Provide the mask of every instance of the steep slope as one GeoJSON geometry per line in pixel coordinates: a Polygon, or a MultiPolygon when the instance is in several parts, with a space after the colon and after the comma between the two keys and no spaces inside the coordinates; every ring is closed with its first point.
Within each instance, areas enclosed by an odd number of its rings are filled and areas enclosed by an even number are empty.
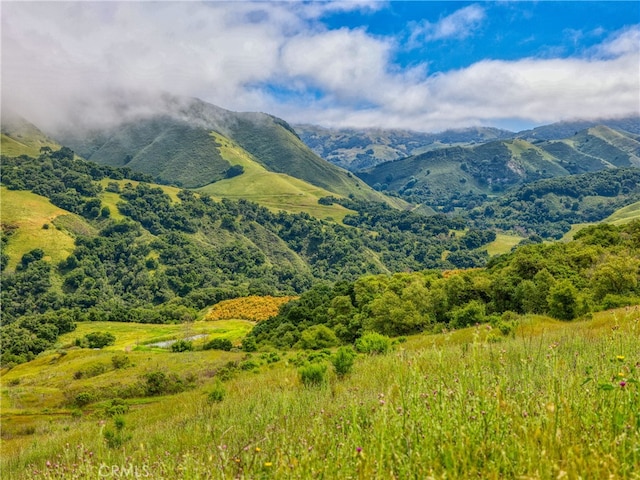
{"type": "Polygon", "coordinates": [[[219,198],[244,199],[255,202],[274,210],[282,209],[291,212],[306,212],[316,217],[341,221],[347,213],[354,213],[338,204],[326,205],[319,204],[318,200],[323,197],[331,196],[332,192],[286,174],[272,172],[256,161],[254,157],[236,143],[217,133],[212,133],[219,150],[221,156],[233,165],[242,167],[242,173],[202,187],[200,191],[219,198]]]}
{"type": "Polygon", "coordinates": [[[162,182],[179,184],[188,188],[202,187],[225,178],[231,165],[221,154],[219,147],[210,133],[214,132],[241,147],[269,171],[286,174],[322,188],[335,195],[350,196],[360,199],[392,203],[397,206],[404,206],[401,201],[389,199],[374,191],[347,172],[320,158],[306,147],[287,123],[280,119],[263,113],[235,113],[196,99],[184,99],[166,95],[155,110],[162,112],[145,118],[140,118],[112,128],[89,133],[76,131],[64,135],[61,140],[89,160],[113,166],[125,166],[153,176],[162,182]]]}
{"type": "Polygon", "coordinates": [[[616,118],[610,119],[580,120],[559,122],[548,125],[539,126],[533,129],[519,132],[516,137],[532,141],[535,140],[558,140],[573,136],[577,132],[598,126],[605,126],[611,129],[619,130],[636,135],[640,135],[640,117],[635,116],[630,117],[616,118]]]}
{"type": "Polygon", "coordinates": [[[517,185],[542,179],[595,171],[611,168],[640,167],[640,142],[635,135],[601,126],[597,126],[577,133],[569,138],[558,140],[529,142],[522,139],[505,140],[485,143],[474,147],[458,147],[442,149],[383,164],[358,174],[368,183],[378,189],[398,192],[413,201],[424,201],[432,205],[444,205],[453,197],[468,194],[493,194],[517,185]]]}
{"type": "Polygon", "coordinates": [[[38,156],[41,148],[59,149],[60,145],[46,135],[35,126],[20,116],[10,111],[3,110],[1,115],[0,138],[0,151],[2,155],[12,156],[27,155],[38,156]]]}
{"type": "Polygon", "coordinates": [[[482,127],[474,127],[456,130],[449,130],[438,133],[427,133],[404,130],[367,129],[363,130],[353,129],[332,129],[309,125],[295,125],[294,128],[304,142],[317,154],[335,164],[355,172],[361,170],[372,167],[386,161],[391,161],[432,150],[455,145],[467,145],[500,139],[511,138],[515,133],[494,128],[482,127]]]}

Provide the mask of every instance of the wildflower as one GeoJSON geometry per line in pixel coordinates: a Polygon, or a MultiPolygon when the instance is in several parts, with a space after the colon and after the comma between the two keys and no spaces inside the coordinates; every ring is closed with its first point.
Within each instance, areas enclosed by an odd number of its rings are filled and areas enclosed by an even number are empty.
{"type": "Polygon", "coordinates": [[[262,451],[261,450],[261,448],[259,447],[255,447],[255,451],[258,452],[262,451]]]}
{"type": "Polygon", "coordinates": [[[624,356],[620,355],[619,355],[615,358],[619,361],[623,361],[625,358],[624,356]]]}
{"type": "Polygon", "coordinates": [[[358,446],[357,448],[356,446],[356,450],[357,454],[361,454],[362,452],[362,447],[358,446]]]}
{"type": "Polygon", "coordinates": [[[626,386],[626,382],[623,380],[624,381],[620,381],[619,384],[621,388],[624,388],[626,386]]]}
{"type": "Polygon", "coordinates": [[[623,377],[625,376],[624,372],[619,372],[618,375],[619,377],[623,377]]]}
{"type": "Polygon", "coordinates": [[[272,466],[272,462],[265,462],[264,465],[266,467],[270,467],[272,466]]]}

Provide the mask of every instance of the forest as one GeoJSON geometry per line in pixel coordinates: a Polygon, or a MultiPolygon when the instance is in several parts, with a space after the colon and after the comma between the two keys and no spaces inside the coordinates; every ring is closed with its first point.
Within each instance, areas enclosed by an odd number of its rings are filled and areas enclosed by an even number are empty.
{"type": "MultiPolygon", "coordinates": [[[[287,347],[319,348],[353,342],[369,330],[393,336],[487,323],[508,334],[511,316],[518,313],[544,313],[565,321],[602,309],[639,303],[640,225],[591,227],[578,233],[574,242],[522,246],[512,253],[490,259],[482,247],[496,238],[494,226],[508,227],[506,208],[519,213],[527,226],[545,218],[528,212],[546,195],[606,195],[638,189],[638,171],[619,170],[564,181],[548,180],[514,191],[499,207],[482,215],[472,209],[470,221],[461,216],[395,210],[383,204],[328,197],[321,202],[338,202],[355,212],[344,219],[344,224],[319,220],[307,214],[276,213],[248,201],[219,200],[187,190],[179,190],[175,200],[143,176],[126,169],[101,166],[76,158],[71,150],[64,147],[58,151],[44,151],[40,157],[3,158],[3,185],[12,190],[28,190],[48,198],[53,204],[83,217],[92,228],[76,232],[73,253],[54,265],[46,259],[42,247],[24,253],[14,270],[7,268],[10,259],[2,248],[3,364],[25,362],[52,345],[59,335],[72,330],[75,322],[86,320],[152,323],[176,323],[194,320],[202,309],[224,300],[252,295],[302,295],[299,299],[285,304],[278,315],[257,325],[250,337],[259,344],[287,347]],[[101,200],[102,192],[118,194],[118,220],[101,200]]],[[[2,246],[9,244],[16,226],[2,224],[2,246]]]]}
{"type": "MultiPolygon", "coordinates": [[[[444,215],[429,216],[351,199],[347,203],[354,212],[342,224],[320,220],[303,213],[274,212],[248,201],[216,200],[209,196],[181,189],[174,200],[149,178],[126,169],[101,166],[79,159],[65,146],[58,151],[44,150],[38,159],[26,156],[13,158],[3,157],[3,185],[10,190],[27,190],[47,198],[53,204],[81,217],[87,227],[70,232],[76,240],[72,254],[54,265],[45,258],[44,246],[25,253],[15,269],[8,269],[9,257],[3,247],[2,263],[3,344],[12,346],[3,350],[3,362],[24,362],[49,346],[77,320],[97,320],[155,323],[178,322],[195,318],[200,309],[226,299],[251,295],[285,295],[302,293],[319,281],[356,280],[360,275],[422,270],[429,268],[449,269],[483,266],[489,257],[479,248],[496,236],[473,229],[466,231],[463,219],[444,215]],[[117,209],[121,219],[100,199],[106,192],[118,195],[117,209]]],[[[8,246],[17,226],[3,223],[1,241],[8,246]]],[[[56,220],[42,228],[67,228],[56,220]]]]}

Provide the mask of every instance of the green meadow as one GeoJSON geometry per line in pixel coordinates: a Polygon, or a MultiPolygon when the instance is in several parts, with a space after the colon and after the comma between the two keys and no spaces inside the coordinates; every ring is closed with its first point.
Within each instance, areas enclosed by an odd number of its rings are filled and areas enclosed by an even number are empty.
{"type": "Polygon", "coordinates": [[[242,174],[232,178],[221,180],[201,188],[200,191],[218,198],[243,199],[255,202],[273,210],[283,210],[294,213],[306,212],[317,218],[332,219],[339,222],[349,213],[354,213],[340,205],[321,205],[317,203],[320,198],[334,195],[333,193],[304,181],[283,173],[276,173],[268,170],[254,159],[249,153],[230,140],[215,133],[212,133],[222,157],[233,165],[240,165],[245,170],[242,174]]]}
{"type": "MultiPolygon", "coordinates": [[[[126,473],[158,479],[277,478],[481,478],[492,479],[515,478],[637,478],[640,461],[640,310],[637,306],[595,314],[569,323],[538,316],[522,316],[514,335],[505,336],[485,325],[440,334],[422,334],[394,340],[392,351],[383,355],[358,355],[350,373],[338,377],[330,363],[331,351],[241,352],[200,351],[176,353],[165,350],[137,349],[141,342],[187,334],[185,326],[113,325],[116,344],[101,351],[72,348],[73,339],[93,329],[90,323],[80,324],[75,332],[61,337],[59,348],[2,374],[3,455],[3,478],[89,478],[126,473]],[[106,393],[153,370],[192,378],[192,386],[179,394],[124,398],[125,409],[113,415],[114,402],[106,393]],[[129,367],[109,370],[88,380],[73,375],[91,362],[106,362],[115,354],[130,356],[129,367]],[[326,371],[315,385],[302,383],[299,366],[311,364],[326,371]],[[87,390],[92,384],[99,390],[92,401],[78,407],[69,391],[87,390]]],[[[192,333],[216,326],[240,334],[240,325],[195,321],[192,333]]]]}
{"type": "Polygon", "coordinates": [[[70,213],[51,204],[47,198],[25,191],[9,190],[5,187],[0,187],[0,193],[3,229],[15,230],[14,239],[5,249],[10,258],[8,268],[13,269],[24,254],[36,248],[42,248],[47,256],[54,264],[67,257],[74,250],[74,242],[72,236],[67,232],[56,227],[53,222],[70,213]]]}

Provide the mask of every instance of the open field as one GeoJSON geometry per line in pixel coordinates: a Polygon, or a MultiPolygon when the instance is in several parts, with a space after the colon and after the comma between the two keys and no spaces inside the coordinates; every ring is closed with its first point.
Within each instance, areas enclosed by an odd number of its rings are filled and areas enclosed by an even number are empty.
{"type": "MultiPolygon", "coordinates": [[[[620,209],[599,223],[609,223],[617,225],[625,224],[637,219],[640,218],[640,202],[636,202],[620,209]]],[[[576,224],[572,225],[570,230],[563,236],[562,241],[570,241],[574,236],[577,231],[588,226],[593,225],[593,223],[584,223],[580,224],[576,224]]]]}
{"type": "Polygon", "coordinates": [[[52,222],[61,216],[69,215],[69,212],[51,204],[47,198],[29,192],[9,190],[4,187],[0,187],[1,208],[3,229],[5,228],[13,231],[5,252],[10,258],[8,266],[10,270],[14,269],[24,254],[36,248],[42,248],[46,255],[54,264],[66,258],[74,250],[74,240],[70,235],[54,226],[52,222]]]}
{"type": "Polygon", "coordinates": [[[495,240],[482,248],[486,249],[489,255],[493,256],[510,252],[512,248],[518,244],[524,238],[517,235],[506,234],[498,233],[495,240]]]}
{"type": "MultiPolygon", "coordinates": [[[[273,362],[266,362],[267,354],[254,353],[251,358],[258,367],[220,381],[197,370],[205,362],[210,368],[232,358],[248,358],[242,352],[131,352],[137,370],[145,357],[151,358],[146,368],[174,369],[179,363],[181,375],[191,371],[199,375],[195,388],[180,394],[127,400],[129,411],[116,418],[105,415],[105,400],[42,419],[43,411],[32,405],[19,416],[15,404],[19,389],[32,388],[31,399],[56,398],[47,390],[62,382],[55,372],[77,352],[43,354],[35,361],[2,374],[3,416],[12,428],[3,441],[3,473],[9,478],[92,478],[113,468],[137,469],[151,478],[534,478],[636,478],[640,458],[640,391],[638,381],[640,366],[640,308],[630,307],[567,323],[534,316],[522,318],[514,337],[502,337],[485,325],[443,334],[411,336],[388,355],[357,357],[352,374],[339,378],[329,370],[320,387],[302,386],[295,365],[302,352],[281,353],[273,362]],[[38,378],[24,378],[17,369],[32,369],[38,378]],[[5,415],[6,401],[14,402],[10,415],[5,415]],[[212,402],[209,392],[223,390],[212,402]]],[[[111,355],[114,351],[88,351],[87,355],[111,355]]]]}
{"type": "Polygon", "coordinates": [[[225,179],[203,187],[198,190],[219,198],[238,199],[242,198],[259,204],[273,210],[283,210],[294,213],[306,212],[315,217],[333,220],[339,222],[351,211],[339,205],[318,205],[318,199],[328,196],[335,196],[331,192],[289,175],[269,171],[252,158],[250,154],[231,141],[215,133],[211,133],[218,145],[222,157],[233,165],[241,165],[244,169],[244,173],[236,177],[225,179]]]}

